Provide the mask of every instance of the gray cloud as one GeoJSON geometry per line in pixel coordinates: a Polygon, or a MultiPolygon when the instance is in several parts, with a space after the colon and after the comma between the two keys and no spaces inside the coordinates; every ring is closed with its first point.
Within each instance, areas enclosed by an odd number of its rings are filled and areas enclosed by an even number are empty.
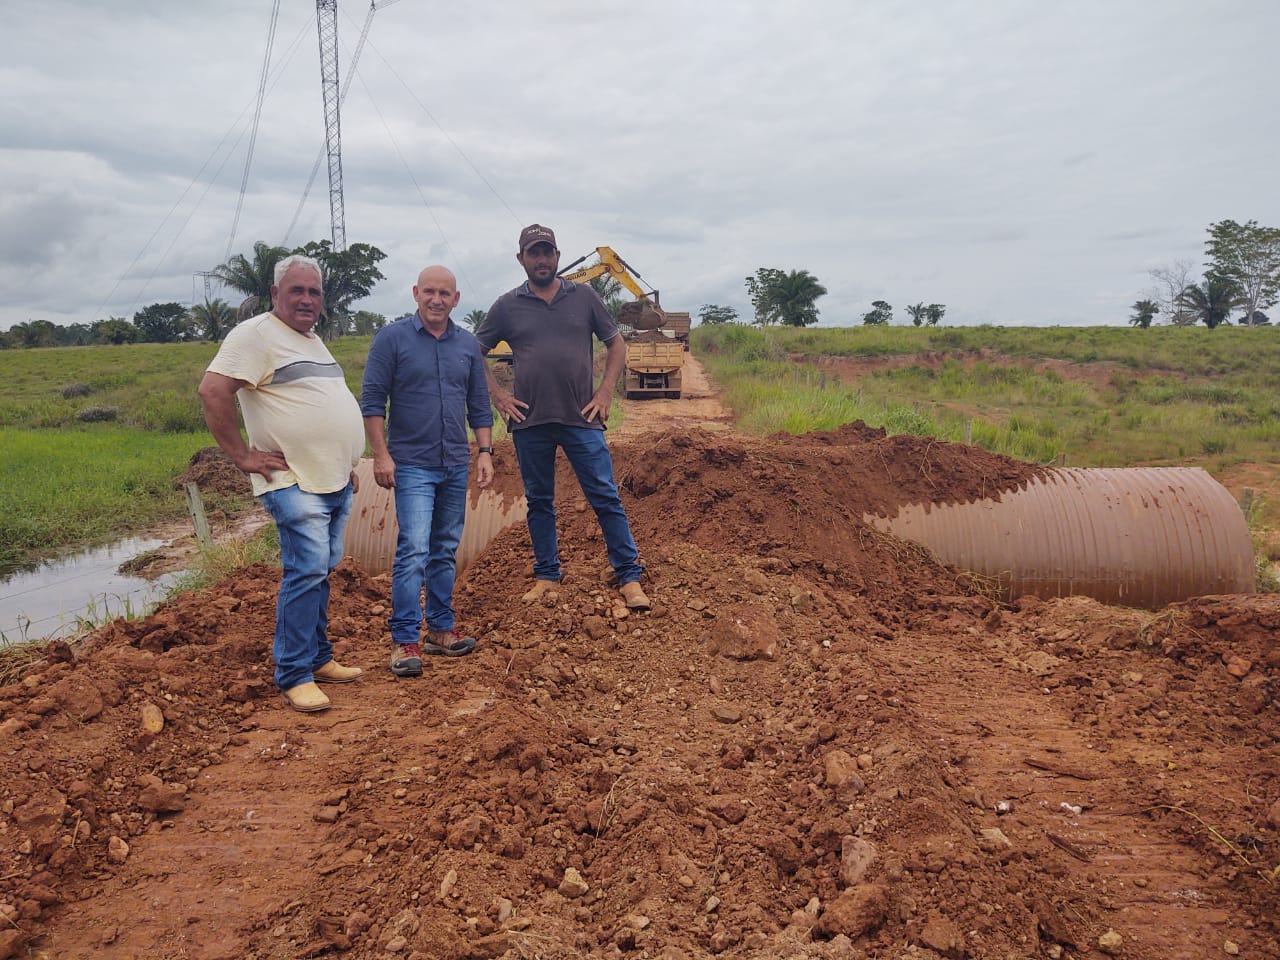
{"type": "MultiPolygon", "coordinates": [[[[1277,135],[1268,84],[1229,64],[1268,62],[1280,9],[1264,0],[1103,2],[1090,0],[1059,7],[1001,0],[970,3],[815,0],[789,5],[744,2],[729,17],[716,5],[656,0],[642,10],[612,2],[545,5],[496,0],[437,11],[401,2],[377,12],[342,117],[347,237],[387,250],[386,279],[362,306],[390,314],[407,310],[411,282],[423,263],[442,259],[459,273],[464,307],[483,306],[521,278],[513,253],[520,224],[538,219],[556,228],[566,262],[602,244],[614,246],[677,309],[724,302],[750,314],[742,279],[761,266],[811,270],[831,292],[820,304],[825,323],[857,323],[871,300],[944,302],[954,323],[1124,323],[1152,265],[1201,257],[1205,226],[1223,216],[1280,225],[1280,202],[1270,188],[1277,135]]],[[[197,294],[194,272],[215,266],[228,248],[265,44],[269,6],[253,0],[223,0],[217,5],[49,0],[7,24],[0,117],[0,328],[37,316],[70,323],[197,294]]],[[[312,5],[283,5],[252,167],[232,250],[283,240],[324,139],[312,5]]],[[[328,236],[327,175],[323,166],[289,242],[328,236]]],[[[340,14],[343,76],[368,5],[343,3],[340,14]]]]}

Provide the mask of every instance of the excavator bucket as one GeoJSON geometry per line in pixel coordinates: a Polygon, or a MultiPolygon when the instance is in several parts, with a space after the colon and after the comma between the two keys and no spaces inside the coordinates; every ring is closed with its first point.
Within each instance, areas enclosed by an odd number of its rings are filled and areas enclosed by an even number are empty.
{"type": "Polygon", "coordinates": [[[647,331],[660,329],[665,324],[665,313],[648,299],[627,302],[620,308],[617,319],[619,326],[624,328],[624,337],[626,333],[625,327],[635,331],[647,331]]]}

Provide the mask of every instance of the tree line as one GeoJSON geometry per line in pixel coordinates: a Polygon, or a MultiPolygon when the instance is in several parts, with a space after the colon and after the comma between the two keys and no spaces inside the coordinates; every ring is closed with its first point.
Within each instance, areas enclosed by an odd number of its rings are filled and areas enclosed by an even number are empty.
{"type": "Polygon", "coordinates": [[[296,253],[315,258],[321,267],[324,291],[324,312],[315,330],[326,339],[349,334],[370,334],[387,322],[381,314],[353,309],[354,304],[370,294],[375,283],[385,278],[376,265],[387,255],[372,244],[355,243],[343,251],[334,251],[330,240],[321,240],[290,249],[257,241],[250,255],[237,254],[210,272],[210,276],[244,297],[235,306],[221,298],[212,298],[188,307],[176,302],[156,302],[138,310],[132,318],[110,317],[91,323],[55,324],[47,320],[34,320],[14,325],[8,332],[0,332],[0,349],[160,342],[220,341],[241,320],[271,309],[271,291],[276,263],[296,253]]]}
{"type": "MultiPolygon", "coordinates": [[[[761,267],[751,276],[745,278],[747,292],[755,311],[754,323],[762,326],[773,325],[804,327],[818,322],[820,315],[816,301],[827,294],[826,288],[808,270],[785,270],[761,267]]],[[[937,325],[945,315],[946,305],[920,302],[905,307],[906,317],[915,325],[937,325]]],[[[710,325],[739,322],[736,308],[715,304],[704,304],[698,312],[700,323],[710,325]]],[[[894,308],[884,300],[874,300],[862,319],[863,325],[883,325],[891,322],[894,308]]]]}
{"type": "Polygon", "coordinates": [[[1148,272],[1156,286],[1132,305],[1129,324],[1145,329],[1161,316],[1171,325],[1188,326],[1202,323],[1211,329],[1230,322],[1232,311],[1240,310],[1236,324],[1248,326],[1270,325],[1270,320],[1264,311],[1280,300],[1280,229],[1260,226],[1255,219],[1242,224],[1232,220],[1223,220],[1209,225],[1206,243],[1206,266],[1202,278],[1195,280],[1193,263],[1184,259],[1148,272]]]}

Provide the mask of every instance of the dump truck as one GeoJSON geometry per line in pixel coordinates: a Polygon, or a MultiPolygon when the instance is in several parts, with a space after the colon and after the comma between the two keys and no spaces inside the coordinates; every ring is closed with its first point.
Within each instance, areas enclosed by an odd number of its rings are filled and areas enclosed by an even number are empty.
{"type": "Polygon", "coordinates": [[[645,331],[632,335],[626,342],[626,361],[624,385],[624,396],[628,399],[659,398],[679,399],[681,392],[681,373],[684,360],[684,346],[677,340],[658,331],[645,331]]]}
{"type": "Polygon", "coordinates": [[[590,254],[581,257],[560,271],[560,277],[577,282],[586,282],[607,274],[635,296],[636,300],[623,306],[617,317],[617,324],[627,346],[624,386],[624,396],[629,399],[660,397],[678,399],[681,394],[681,373],[684,352],[688,349],[689,313],[669,313],[660,307],[658,291],[644,288],[637,272],[610,247],[602,246],[595,249],[596,261],[584,267],[578,267],[590,254]]]}

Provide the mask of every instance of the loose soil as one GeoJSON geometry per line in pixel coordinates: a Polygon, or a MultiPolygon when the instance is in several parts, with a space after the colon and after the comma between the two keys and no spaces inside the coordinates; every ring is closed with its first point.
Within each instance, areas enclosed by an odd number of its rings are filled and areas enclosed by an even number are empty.
{"type": "MultiPolygon", "coordinates": [[[[253,565],[212,590],[181,596],[144,620],[112,622],[74,651],[62,644],[0,693],[0,913],[0,956],[139,958],[704,958],[998,958],[1122,956],[1139,960],[1280,956],[1280,598],[1254,594],[1196,598],[1150,614],[1076,598],[999,604],[918,547],[876,533],[860,518],[908,502],[949,500],[1018,487],[1036,468],[968,447],[884,435],[856,423],[830,433],[756,440],[736,435],[692,363],[685,399],[631,402],[611,449],[655,606],[644,614],[618,607],[595,520],[567,471],[560,479],[564,583],[541,604],[523,604],[531,557],[524,529],[503,532],[461,577],[455,601],[461,624],[481,642],[471,657],[431,660],[421,679],[395,679],[386,668],[389,582],[346,560],[334,574],[329,627],[341,660],[367,670],[357,683],[328,687],[332,710],[304,716],[284,707],[270,680],[277,570],[253,565]]],[[[518,491],[511,448],[499,448],[502,490],[518,491]]]]}

